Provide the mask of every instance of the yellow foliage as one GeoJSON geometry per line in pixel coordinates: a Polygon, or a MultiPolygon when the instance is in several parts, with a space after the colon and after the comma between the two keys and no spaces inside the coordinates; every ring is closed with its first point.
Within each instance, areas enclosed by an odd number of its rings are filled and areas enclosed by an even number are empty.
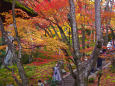
{"type": "Polygon", "coordinates": [[[115,26],[114,27],[115,24],[115,17],[113,18],[111,18],[111,24],[114,28],[115,26]]]}
{"type": "MultiPolygon", "coordinates": [[[[33,45],[38,46],[46,46],[47,50],[49,50],[59,52],[60,47],[61,48],[65,48],[64,49],[68,48],[66,44],[53,38],[47,37],[44,36],[44,30],[40,30],[36,29],[36,28],[33,22],[35,20],[31,19],[25,20],[26,19],[16,18],[16,22],[19,35],[21,39],[21,43],[23,51],[27,52],[28,54],[33,50],[31,49],[33,45]]],[[[14,37],[15,37],[13,24],[12,21],[12,17],[9,13],[6,17],[8,16],[8,19],[5,24],[5,30],[12,33],[9,34],[13,36],[14,37]],[[10,23],[7,22],[11,21],[10,22],[10,23]]],[[[14,45],[17,45],[17,42],[16,41],[12,43],[16,44],[14,45]]],[[[64,24],[68,27],[70,26],[68,24],[64,24]]],[[[67,33],[69,29],[67,27],[67,33]]],[[[55,28],[56,30],[57,32],[57,27],[55,28]]],[[[58,34],[60,34],[59,32],[58,30],[58,34]]],[[[65,27],[64,25],[63,30],[65,27]]],[[[2,46],[1,48],[3,48],[2,46]]]]}
{"type": "Polygon", "coordinates": [[[47,50],[55,51],[59,51],[59,48],[63,49],[67,49],[68,47],[66,44],[58,40],[52,38],[46,37],[42,38],[44,39],[44,45],[46,45],[47,50]]]}

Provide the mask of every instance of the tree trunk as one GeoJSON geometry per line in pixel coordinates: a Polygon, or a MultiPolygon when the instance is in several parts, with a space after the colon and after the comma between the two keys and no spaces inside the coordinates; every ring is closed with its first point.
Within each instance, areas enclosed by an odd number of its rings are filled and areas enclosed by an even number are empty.
{"type": "Polygon", "coordinates": [[[94,43],[96,40],[95,31],[93,32],[94,34],[94,41],[93,39],[94,43]]]}
{"type": "Polygon", "coordinates": [[[101,47],[102,47],[102,35],[101,26],[100,11],[100,0],[95,0],[95,21],[96,33],[97,39],[95,47],[91,55],[91,56],[90,60],[86,61],[87,62],[82,62],[82,64],[79,60],[80,56],[79,49],[79,43],[78,36],[77,27],[75,13],[75,7],[74,2],[73,0],[69,0],[70,8],[70,13],[71,21],[70,21],[72,32],[72,38],[73,52],[74,54],[73,55],[76,67],[77,71],[76,69],[76,74],[74,75],[73,75],[71,71],[70,71],[72,75],[75,80],[75,82],[74,86],[87,86],[88,84],[88,75],[90,71],[95,65],[97,61],[97,57],[99,56],[101,47]],[[75,77],[74,77],[75,75],[77,76],[75,77]]]}
{"type": "Polygon", "coordinates": [[[98,77],[98,81],[97,86],[100,86],[101,76],[100,74],[98,77]]]}
{"type": "Polygon", "coordinates": [[[100,12],[100,0],[95,0],[95,21],[96,35],[97,39],[94,50],[93,51],[91,55],[91,59],[89,60],[87,64],[88,64],[87,71],[89,71],[90,73],[90,71],[96,64],[98,56],[99,56],[102,45],[103,41],[102,38],[101,25],[100,12]]]}
{"type": "Polygon", "coordinates": [[[80,79],[75,79],[74,82],[74,86],[88,86],[88,77],[87,76],[85,77],[83,73],[80,77],[79,75],[80,79]]]}
{"type": "Polygon", "coordinates": [[[19,74],[21,78],[22,82],[22,86],[29,86],[28,79],[27,80],[26,75],[24,69],[24,68],[19,59],[17,59],[17,62],[16,62],[19,74]]]}
{"type": "MultiPolygon", "coordinates": [[[[13,20],[14,29],[16,34],[16,41],[18,42],[18,46],[19,50],[18,51],[18,57],[16,58],[16,62],[19,73],[20,77],[22,81],[22,86],[29,86],[28,79],[27,80],[26,76],[23,65],[21,64],[20,60],[22,56],[21,53],[21,45],[18,33],[16,24],[15,15],[15,10],[14,12],[15,6],[15,0],[13,0],[12,4],[12,8],[13,20]]],[[[16,55],[14,57],[17,55],[13,54],[16,55]]]]}
{"type": "Polygon", "coordinates": [[[100,0],[95,0],[95,23],[96,31],[97,39],[99,42],[102,38],[101,23],[100,10],[100,0]]]}
{"type": "Polygon", "coordinates": [[[77,69],[76,76],[72,73],[72,70],[71,73],[72,75],[75,80],[75,82],[74,86],[81,86],[77,83],[80,81],[80,76],[78,76],[80,72],[79,67],[80,60],[79,62],[80,57],[79,46],[80,48],[79,43],[78,34],[76,21],[75,12],[75,8],[74,1],[73,0],[69,0],[70,8],[70,22],[72,34],[72,44],[73,50],[73,54],[72,54],[75,62],[76,68],[77,69]],[[75,77],[76,77],[76,78],[75,79],[75,77]]]}
{"type": "MultiPolygon", "coordinates": [[[[83,25],[82,26],[82,49],[85,49],[85,29],[83,25]]],[[[83,52],[83,58],[85,56],[85,52],[83,52]]]]}
{"type": "MultiPolygon", "coordinates": [[[[105,11],[112,12],[112,11],[114,0],[107,0],[106,3],[105,11]],[[109,9],[109,1],[111,6],[109,9]]],[[[109,26],[108,28],[109,24],[110,26],[111,18],[110,19],[106,18],[105,17],[106,21],[108,21],[106,25],[106,34],[104,42],[105,47],[106,46],[108,42],[108,30],[109,26]]]]}
{"type": "Polygon", "coordinates": [[[31,53],[29,56],[29,63],[31,63],[33,59],[32,52],[31,50],[30,54],[31,53]]]}
{"type": "Polygon", "coordinates": [[[106,34],[104,38],[104,44],[102,45],[106,46],[108,42],[108,25],[106,25],[106,34]]]}
{"type": "MultiPolygon", "coordinates": [[[[108,26],[110,25],[110,21],[107,20],[109,19],[107,18],[104,19],[109,22],[107,22],[106,27],[106,34],[104,38],[104,46],[106,46],[108,42],[108,26]]],[[[105,11],[109,11],[109,1],[111,0],[107,0],[106,7],[105,6],[105,11]]]]}
{"type": "MultiPolygon", "coordinates": [[[[79,49],[80,45],[79,47],[79,41],[78,34],[76,21],[75,12],[75,6],[73,0],[69,0],[70,6],[70,11],[71,23],[70,21],[71,25],[71,27],[72,31],[71,29],[72,33],[72,44],[75,54],[75,55],[79,57],[80,56],[79,49]]],[[[75,56],[75,58],[76,58],[76,57],[75,56]]]]}
{"type": "Polygon", "coordinates": [[[82,49],[85,49],[85,30],[82,30],[82,49]]]}

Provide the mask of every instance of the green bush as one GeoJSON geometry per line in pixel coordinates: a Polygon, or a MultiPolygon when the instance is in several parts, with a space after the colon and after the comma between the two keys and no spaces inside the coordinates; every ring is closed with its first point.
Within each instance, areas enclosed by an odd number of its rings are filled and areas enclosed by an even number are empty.
{"type": "Polygon", "coordinates": [[[90,83],[94,83],[95,79],[93,78],[89,78],[88,82],[90,83]]]}
{"type": "Polygon", "coordinates": [[[0,70],[0,86],[6,86],[7,84],[14,83],[14,78],[13,80],[11,72],[4,68],[3,68],[1,69],[0,70]]]}
{"type": "Polygon", "coordinates": [[[113,73],[115,73],[115,66],[114,68],[111,64],[110,71],[113,73]]]}
{"type": "Polygon", "coordinates": [[[50,84],[52,81],[52,77],[48,77],[47,83],[50,84]]]}

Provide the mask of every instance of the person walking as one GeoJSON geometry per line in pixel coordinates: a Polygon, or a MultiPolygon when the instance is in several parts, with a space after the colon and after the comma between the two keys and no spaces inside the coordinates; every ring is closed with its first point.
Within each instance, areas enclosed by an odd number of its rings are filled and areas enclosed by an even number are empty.
{"type": "Polygon", "coordinates": [[[55,67],[54,66],[53,77],[53,81],[61,81],[62,80],[59,67],[57,63],[55,67]]]}

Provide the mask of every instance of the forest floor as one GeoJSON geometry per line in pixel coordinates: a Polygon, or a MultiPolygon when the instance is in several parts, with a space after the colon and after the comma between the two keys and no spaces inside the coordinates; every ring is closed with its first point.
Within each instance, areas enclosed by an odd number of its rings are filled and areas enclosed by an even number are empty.
{"type": "MultiPolygon", "coordinates": [[[[52,74],[52,70],[53,72],[52,67],[56,66],[55,65],[55,62],[51,62],[40,66],[30,65],[32,66],[28,65],[28,67],[26,64],[25,69],[25,70],[29,79],[30,83],[30,85],[33,84],[33,86],[37,86],[37,83],[38,79],[41,79],[42,81],[47,80],[50,78],[51,78],[52,74]]],[[[111,65],[108,66],[102,70],[102,74],[103,72],[100,83],[101,85],[102,86],[115,86],[115,73],[113,73],[109,70],[111,70],[111,65]]],[[[9,73],[6,69],[2,69],[0,72],[0,81],[2,84],[3,80],[5,84],[4,85],[0,85],[1,86],[7,86],[5,85],[12,82],[14,83],[13,79],[10,72],[9,73]]],[[[70,72],[68,71],[67,71],[68,76],[65,77],[65,79],[63,79],[63,84],[61,85],[58,86],[72,86],[72,85],[74,81],[71,75],[68,74],[70,72]]],[[[87,86],[97,86],[97,77],[94,78],[94,83],[89,83],[89,85],[87,86]]],[[[16,69],[14,65],[14,67],[17,71],[17,67],[16,69]]],[[[18,77],[17,73],[16,76],[18,77]]],[[[49,85],[44,85],[47,86],[49,85]]],[[[14,86],[16,86],[15,84],[14,86]]]]}
{"type": "MultiPolygon", "coordinates": [[[[52,75],[53,69],[52,69],[55,65],[57,61],[53,60],[50,59],[50,61],[46,63],[41,64],[35,63],[35,62],[31,64],[25,65],[24,66],[25,71],[28,78],[29,78],[30,86],[33,84],[33,86],[38,86],[37,84],[39,79],[43,81],[43,82],[48,80],[51,79],[52,79],[52,75]]],[[[103,75],[102,73],[101,81],[100,82],[101,86],[115,86],[115,73],[113,73],[109,70],[111,70],[111,64],[107,66],[102,70],[103,75]]],[[[12,79],[12,74],[9,70],[8,72],[7,69],[3,69],[1,70],[0,71],[0,84],[1,82],[0,86],[6,86],[8,84],[12,83],[15,85],[13,86],[17,86],[13,78],[12,79]]],[[[72,86],[72,85],[74,81],[72,77],[69,73],[69,71],[67,67],[66,63],[64,63],[65,67],[63,68],[66,70],[67,74],[66,73],[64,80],[63,78],[63,83],[60,85],[58,86],[72,86]]],[[[89,83],[89,85],[87,86],[97,86],[97,77],[94,78],[94,83],[89,83]]],[[[16,65],[12,66],[15,70],[16,74],[15,72],[15,77],[16,75],[19,80],[19,78],[18,71],[16,66],[14,66],[16,65]]],[[[110,63],[110,61],[106,63],[103,64],[106,65],[109,63],[110,63]]],[[[47,86],[49,85],[44,85],[47,86]]],[[[37,62],[37,60],[35,61],[37,62]]],[[[41,63],[41,60],[40,61],[41,63]]],[[[74,69],[74,66],[73,67],[74,69]]]]}

